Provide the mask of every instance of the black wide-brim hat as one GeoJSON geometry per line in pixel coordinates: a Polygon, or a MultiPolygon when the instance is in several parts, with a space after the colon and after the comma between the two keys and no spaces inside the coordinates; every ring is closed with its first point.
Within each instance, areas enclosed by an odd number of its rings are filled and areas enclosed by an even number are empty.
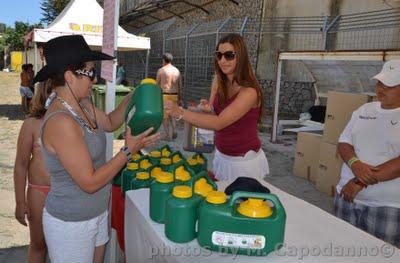
{"type": "Polygon", "coordinates": [[[52,39],[45,43],[43,52],[47,64],[38,72],[34,78],[34,83],[44,81],[56,73],[62,73],[71,66],[90,61],[111,60],[115,58],[113,57],[101,52],[91,50],[82,35],[68,35],[66,36],[62,36],[52,39]]]}
{"type": "Polygon", "coordinates": [[[259,181],[254,178],[246,177],[237,177],[235,181],[230,184],[225,190],[226,195],[232,195],[233,192],[238,191],[243,191],[261,193],[270,193],[270,190],[266,187],[262,185],[259,181]]]}

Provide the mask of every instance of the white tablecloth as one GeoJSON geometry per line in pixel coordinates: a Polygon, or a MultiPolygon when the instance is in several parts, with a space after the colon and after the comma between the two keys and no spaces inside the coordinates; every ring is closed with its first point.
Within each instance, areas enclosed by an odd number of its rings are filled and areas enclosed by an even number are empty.
{"type": "MultiPolygon", "coordinates": [[[[125,221],[125,250],[126,262],[186,262],[235,262],[300,262],[345,262],[400,262],[400,250],[362,231],[322,210],[267,183],[262,183],[278,196],[286,211],[287,217],[285,235],[285,245],[278,251],[272,252],[266,257],[245,256],[214,252],[201,248],[196,239],[189,243],[183,244],[173,243],[166,238],[164,232],[164,225],[153,222],[149,216],[149,189],[134,190],[126,192],[125,221]]],[[[218,182],[219,189],[223,190],[229,184],[222,182],[218,182]]]]}

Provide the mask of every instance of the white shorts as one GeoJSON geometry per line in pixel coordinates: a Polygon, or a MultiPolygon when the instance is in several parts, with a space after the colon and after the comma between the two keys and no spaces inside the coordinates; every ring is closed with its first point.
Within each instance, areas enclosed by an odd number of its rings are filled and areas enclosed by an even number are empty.
{"type": "Polygon", "coordinates": [[[33,93],[29,87],[20,86],[19,91],[20,91],[20,95],[23,97],[28,97],[26,98],[30,99],[32,98],[34,94],[33,93]]]}
{"type": "Polygon", "coordinates": [[[107,243],[109,239],[108,232],[108,211],[106,211],[101,215],[87,221],[69,222],[58,219],[49,214],[44,207],[43,214],[43,229],[51,263],[87,263],[92,263],[93,261],[95,247],[98,247],[107,243]]]}
{"type": "Polygon", "coordinates": [[[263,150],[261,149],[257,152],[251,150],[246,153],[245,156],[232,156],[226,155],[222,153],[215,149],[215,153],[213,163],[213,171],[217,179],[221,181],[232,181],[239,177],[251,177],[259,180],[264,178],[269,172],[269,167],[267,159],[263,150]]]}

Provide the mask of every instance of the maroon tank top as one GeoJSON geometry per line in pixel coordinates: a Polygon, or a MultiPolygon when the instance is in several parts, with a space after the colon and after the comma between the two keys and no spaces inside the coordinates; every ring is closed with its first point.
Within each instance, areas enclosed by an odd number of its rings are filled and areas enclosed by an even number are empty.
{"type": "MultiPolygon", "coordinates": [[[[232,156],[244,156],[248,151],[253,150],[257,153],[261,146],[260,140],[258,136],[257,129],[258,121],[261,111],[260,106],[255,108],[251,108],[248,112],[235,122],[224,128],[219,131],[215,131],[215,146],[221,153],[232,156]]],[[[236,99],[238,93],[229,99],[225,101],[224,105],[220,105],[219,100],[219,96],[217,95],[213,103],[214,110],[217,116],[236,99]]]]}

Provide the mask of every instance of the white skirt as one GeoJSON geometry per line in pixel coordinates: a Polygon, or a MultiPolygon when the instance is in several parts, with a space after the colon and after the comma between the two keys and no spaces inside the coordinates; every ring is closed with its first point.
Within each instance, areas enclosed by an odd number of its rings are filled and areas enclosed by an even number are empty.
{"type": "Polygon", "coordinates": [[[245,156],[232,156],[226,155],[222,153],[215,149],[215,154],[213,162],[213,172],[219,181],[232,181],[239,177],[250,177],[254,178],[258,180],[262,180],[269,172],[269,167],[267,159],[264,152],[261,148],[258,152],[251,150],[246,153],[245,156]]]}

